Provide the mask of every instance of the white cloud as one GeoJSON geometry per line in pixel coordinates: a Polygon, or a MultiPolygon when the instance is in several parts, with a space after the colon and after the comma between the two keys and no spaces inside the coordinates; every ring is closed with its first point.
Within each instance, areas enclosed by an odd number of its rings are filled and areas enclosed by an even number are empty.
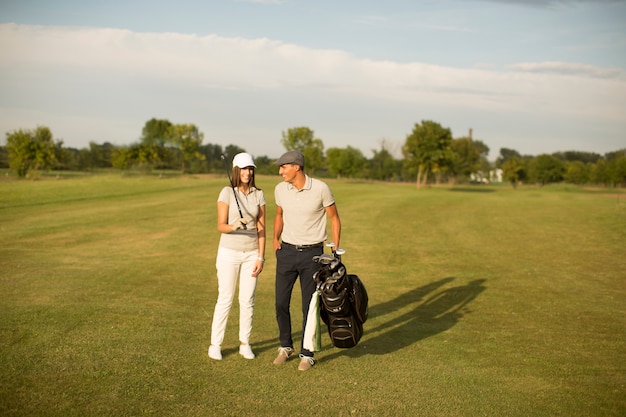
{"type": "Polygon", "coordinates": [[[539,73],[551,73],[559,75],[571,75],[586,76],[596,78],[626,78],[626,70],[619,68],[603,68],[585,64],[562,62],[546,62],[534,63],[520,63],[509,66],[510,70],[539,73]]]}
{"type": "MultiPolygon", "coordinates": [[[[554,124],[605,123],[616,132],[625,130],[626,85],[623,70],[555,62],[516,64],[501,72],[488,68],[461,69],[418,63],[364,60],[342,51],[314,49],[267,39],[228,38],[214,35],[202,36],[173,33],[135,33],[128,30],[29,26],[1,24],[0,32],[0,131],[41,125],[40,115],[48,114],[52,130],[56,132],[54,123],[73,123],[60,134],[68,141],[88,124],[100,119],[108,135],[135,141],[145,121],[152,117],[168,118],[174,122],[193,122],[221,137],[236,141],[255,136],[255,131],[275,142],[272,152],[279,152],[278,143],[281,131],[301,123],[334,138],[332,146],[349,145],[374,149],[383,137],[401,140],[414,124],[425,118],[462,129],[452,134],[463,135],[468,127],[485,125],[484,132],[495,119],[532,119],[554,124]],[[20,110],[33,117],[31,126],[14,126],[18,119],[24,121],[29,117],[16,117],[20,110]],[[130,126],[135,123],[135,132],[109,130],[111,126],[130,126]]],[[[89,139],[101,142],[107,140],[103,134],[89,139]]],[[[256,136],[257,154],[264,152],[256,136]]],[[[509,132],[501,132],[500,137],[515,137],[509,132]]],[[[124,139],[109,139],[117,144],[124,139]]],[[[514,149],[516,144],[502,144],[514,149]]]]}

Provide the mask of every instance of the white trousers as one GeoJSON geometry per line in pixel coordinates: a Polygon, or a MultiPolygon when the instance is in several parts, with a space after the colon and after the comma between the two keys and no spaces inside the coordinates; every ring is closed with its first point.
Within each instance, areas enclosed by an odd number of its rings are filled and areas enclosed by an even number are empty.
{"type": "Polygon", "coordinates": [[[239,295],[238,299],[240,308],[239,327],[239,338],[241,343],[249,343],[252,327],[255,292],[258,278],[251,276],[258,256],[258,250],[245,252],[219,247],[216,262],[218,282],[218,298],[215,306],[211,334],[211,344],[220,347],[223,341],[228,318],[233,301],[238,279],[239,277],[239,295]]]}

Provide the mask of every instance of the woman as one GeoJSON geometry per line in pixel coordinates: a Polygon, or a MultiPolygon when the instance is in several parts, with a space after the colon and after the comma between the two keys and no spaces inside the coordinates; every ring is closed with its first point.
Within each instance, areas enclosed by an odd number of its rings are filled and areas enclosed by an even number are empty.
{"type": "Polygon", "coordinates": [[[239,153],[233,158],[232,179],[232,187],[224,187],[219,195],[217,205],[217,229],[221,233],[216,262],[218,282],[218,298],[215,306],[211,334],[211,343],[208,353],[209,357],[216,360],[222,360],[221,349],[228,317],[233,301],[238,277],[239,279],[239,302],[240,308],[239,337],[240,343],[239,352],[245,359],[254,359],[254,354],[249,343],[252,327],[254,301],[257,279],[263,268],[265,257],[265,200],[263,191],[256,187],[254,176],[255,165],[252,156],[246,153],[239,153]]]}

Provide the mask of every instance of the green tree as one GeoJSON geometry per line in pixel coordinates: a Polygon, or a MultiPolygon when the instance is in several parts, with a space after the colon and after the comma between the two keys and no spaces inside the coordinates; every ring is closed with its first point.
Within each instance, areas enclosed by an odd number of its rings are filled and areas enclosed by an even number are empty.
{"type": "Polygon", "coordinates": [[[414,175],[417,174],[417,179],[416,183],[418,188],[427,183],[428,179],[429,173],[435,174],[438,180],[440,174],[449,166],[453,158],[451,147],[452,139],[452,135],[449,128],[444,128],[438,123],[431,121],[423,120],[421,125],[415,123],[412,133],[407,136],[403,149],[403,153],[405,160],[405,168],[414,175]]]}
{"type": "Polygon", "coordinates": [[[163,147],[156,143],[138,143],[125,147],[120,147],[114,150],[112,154],[112,167],[119,169],[129,169],[136,168],[143,171],[149,172],[156,166],[162,163],[163,157],[163,147]]]}
{"type": "Polygon", "coordinates": [[[323,166],[324,160],[324,145],[321,139],[315,138],[313,130],[307,127],[295,127],[282,132],[282,136],[281,143],[287,151],[295,150],[301,152],[305,159],[305,169],[312,175],[323,166]]]}
{"type": "Polygon", "coordinates": [[[370,178],[377,180],[391,180],[398,177],[399,174],[398,169],[398,163],[386,147],[384,141],[381,145],[380,150],[372,150],[373,156],[369,163],[369,172],[370,178]]]}
{"type": "Polygon", "coordinates": [[[276,175],[278,171],[278,168],[272,164],[272,159],[268,156],[264,155],[262,156],[258,156],[254,158],[256,167],[255,171],[259,174],[270,175],[276,175]]]}
{"type": "Polygon", "coordinates": [[[349,146],[345,148],[329,148],[326,153],[327,163],[328,169],[330,174],[339,178],[344,177],[353,178],[362,176],[363,171],[367,163],[367,160],[359,149],[358,149],[349,146]]]}
{"type": "Polygon", "coordinates": [[[148,144],[156,143],[157,145],[164,146],[170,141],[169,131],[172,126],[171,122],[165,119],[160,119],[152,118],[145,123],[142,133],[141,142],[148,144]]]}
{"type": "Polygon", "coordinates": [[[608,152],[603,156],[608,160],[611,160],[615,158],[618,158],[622,156],[626,156],[626,148],[622,149],[616,151],[608,152]]]}
{"type": "Polygon", "coordinates": [[[74,160],[71,162],[77,169],[89,171],[100,168],[108,168],[112,167],[112,153],[115,146],[107,142],[101,145],[90,140],[88,148],[83,148],[79,150],[72,149],[68,149],[68,151],[75,154],[68,159],[74,160]]]}
{"type": "Polygon", "coordinates": [[[563,180],[564,168],[562,161],[552,155],[544,154],[540,154],[533,159],[530,168],[531,173],[530,174],[531,180],[542,185],[559,182],[563,180]]]}
{"type": "Polygon", "coordinates": [[[100,145],[96,143],[90,142],[89,147],[90,152],[92,156],[92,159],[96,167],[101,168],[110,168],[112,165],[111,160],[113,151],[115,147],[112,143],[106,142],[100,145]]]}
{"type": "Polygon", "coordinates": [[[221,158],[222,154],[220,154],[219,158],[219,172],[223,173],[226,166],[229,171],[232,167],[232,163],[234,158],[237,154],[247,151],[239,146],[232,144],[228,144],[224,149],[223,156],[224,154],[226,163],[221,158]]]}
{"type": "Polygon", "coordinates": [[[57,143],[54,147],[54,164],[53,169],[58,170],[79,170],[83,169],[80,164],[80,151],[72,148],[66,148],[62,146],[62,143],[57,143]]]}
{"type": "Polygon", "coordinates": [[[626,186],[626,156],[623,155],[611,161],[613,166],[612,173],[613,173],[614,185],[619,185],[626,186]]]}
{"type": "Polygon", "coordinates": [[[609,163],[605,158],[602,158],[590,167],[590,179],[592,183],[598,184],[602,184],[606,186],[609,186],[611,182],[610,178],[610,174],[609,163]]]}
{"type": "Polygon", "coordinates": [[[594,163],[598,161],[601,157],[601,155],[596,153],[585,152],[579,151],[565,151],[563,152],[559,152],[553,153],[553,157],[554,156],[561,160],[570,162],[579,161],[585,163],[585,164],[590,163],[594,163]]]}
{"type": "Polygon", "coordinates": [[[523,161],[521,157],[512,156],[512,157],[506,159],[502,164],[501,168],[503,171],[503,180],[509,182],[515,189],[518,184],[526,178],[526,174],[523,161]]]}
{"type": "Polygon", "coordinates": [[[40,126],[33,130],[19,130],[6,133],[7,149],[10,168],[16,172],[19,177],[24,177],[37,178],[40,170],[53,168],[57,160],[56,155],[59,148],[62,148],[62,141],[54,142],[52,134],[49,128],[44,126],[40,126]]]}
{"type": "Polygon", "coordinates": [[[233,144],[230,144],[225,147],[224,151],[225,155],[226,156],[229,163],[232,163],[233,157],[239,153],[246,152],[246,150],[238,146],[233,144]]]}
{"type": "Polygon", "coordinates": [[[97,167],[97,162],[96,158],[91,151],[91,146],[90,149],[84,148],[79,149],[81,150],[72,149],[68,149],[69,157],[68,163],[76,169],[83,171],[90,171],[97,167]]]}
{"type": "Polygon", "coordinates": [[[6,146],[0,146],[0,168],[9,168],[8,153],[6,146]]]}
{"type": "Polygon", "coordinates": [[[113,151],[112,156],[112,164],[113,168],[120,169],[128,169],[132,163],[131,158],[130,151],[130,147],[118,147],[113,151]]]}
{"type": "Polygon", "coordinates": [[[209,172],[223,172],[223,163],[220,156],[224,153],[222,146],[217,144],[206,144],[200,146],[199,151],[204,157],[206,170],[209,172]]]}
{"type": "Polygon", "coordinates": [[[605,156],[607,163],[606,172],[608,183],[612,186],[616,186],[620,184],[626,184],[626,149],[620,150],[608,153],[605,156]]]}
{"type": "Polygon", "coordinates": [[[181,162],[181,172],[184,173],[191,167],[194,162],[203,161],[205,157],[200,151],[203,140],[203,135],[194,124],[177,124],[169,126],[167,133],[168,141],[174,145],[180,152],[182,161],[181,162]]]}
{"type": "Polygon", "coordinates": [[[517,151],[512,149],[506,148],[501,148],[499,157],[496,160],[496,167],[499,168],[503,168],[503,164],[508,160],[512,158],[517,158],[520,160],[522,159],[522,155],[517,151]]]}
{"type": "Polygon", "coordinates": [[[584,184],[589,182],[590,176],[589,169],[589,165],[579,160],[575,160],[570,162],[566,163],[564,178],[568,183],[577,184],[584,184]]]}
{"type": "Polygon", "coordinates": [[[454,155],[451,171],[456,175],[468,179],[471,174],[480,173],[484,176],[489,172],[489,164],[487,160],[487,156],[489,152],[489,147],[479,140],[474,140],[468,137],[457,138],[452,140],[452,148],[454,155]]]}

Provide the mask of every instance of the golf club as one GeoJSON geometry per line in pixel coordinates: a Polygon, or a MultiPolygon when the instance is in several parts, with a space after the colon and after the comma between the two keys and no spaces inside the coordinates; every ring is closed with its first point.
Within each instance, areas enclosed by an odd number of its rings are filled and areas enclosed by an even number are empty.
{"type": "Polygon", "coordinates": [[[331,249],[332,255],[341,261],[341,255],[345,254],[345,250],[342,248],[336,248],[335,250],[336,244],[335,242],[327,242],[326,245],[328,247],[331,249]]]}
{"type": "MultiPolygon", "coordinates": [[[[230,171],[228,168],[226,157],[223,153],[220,158],[223,160],[225,169],[232,189],[234,194],[235,199],[240,216],[241,220],[242,219],[244,218],[241,210],[234,184],[230,175],[230,171]]],[[[247,228],[246,223],[242,223],[243,229],[247,231],[247,228]]]]}

